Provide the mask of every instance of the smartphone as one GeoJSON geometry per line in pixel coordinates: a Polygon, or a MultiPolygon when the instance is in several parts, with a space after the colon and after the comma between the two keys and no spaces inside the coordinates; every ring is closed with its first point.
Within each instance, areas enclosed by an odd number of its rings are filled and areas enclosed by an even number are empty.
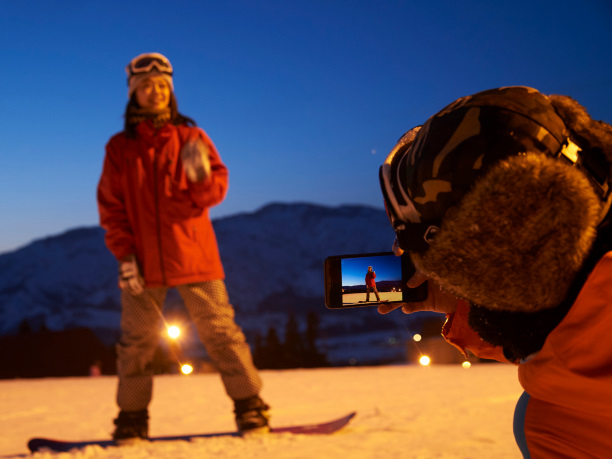
{"type": "Polygon", "coordinates": [[[330,256],[325,259],[324,269],[325,275],[325,302],[328,309],[336,309],[378,305],[382,303],[398,303],[424,301],[427,297],[427,282],[414,289],[406,287],[407,280],[411,278],[415,271],[414,267],[407,253],[398,257],[392,252],[372,253],[330,256]]]}

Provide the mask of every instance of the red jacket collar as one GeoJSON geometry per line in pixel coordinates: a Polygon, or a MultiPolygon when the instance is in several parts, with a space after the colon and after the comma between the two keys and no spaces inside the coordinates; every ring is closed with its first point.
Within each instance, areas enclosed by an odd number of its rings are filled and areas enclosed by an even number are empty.
{"type": "Polygon", "coordinates": [[[161,137],[169,136],[173,129],[175,129],[175,126],[168,122],[165,125],[158,129],[155,128],[151,120],[145,120],[138,124],[136,129],[139,135],[145,138],[152,138],[158,136],[163,136],[161,137]]]}

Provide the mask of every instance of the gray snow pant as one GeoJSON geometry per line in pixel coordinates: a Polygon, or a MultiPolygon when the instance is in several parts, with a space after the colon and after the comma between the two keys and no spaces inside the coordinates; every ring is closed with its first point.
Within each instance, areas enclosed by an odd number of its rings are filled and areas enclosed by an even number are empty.
{"type": "MultiPolygon", "coordinates": [[[[219,371],[227,393],[234,400],[245,399],[258,394],[262,385],[261,380],[252,360],[251,352],[241,328],[234,322],[234,310],[229,301],[225,285],[222,279],[178,286],[177,288],[196,327],[199,336],[213,362],[219,371]]],[[[123,290],[122,295],[121,341],[117,346],[119,381],[117,395],[117,403],[120,409],[126,411],[139,411],[147,408],[152,398],[153,376],[151,365],[155,351],[159,343],[161,322],[161,313],[168,288],[146,288],[142,294],[135,296],[123,290]]]]}

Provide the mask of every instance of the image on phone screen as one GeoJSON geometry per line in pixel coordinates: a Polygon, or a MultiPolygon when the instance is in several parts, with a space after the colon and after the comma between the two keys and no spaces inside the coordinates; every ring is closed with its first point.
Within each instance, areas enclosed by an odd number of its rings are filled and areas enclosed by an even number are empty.
{"type": "Polygon", "coordinates": [[[402,302],[402,268],[401,257],[390,255],[376,255],[372,256],[348,258],[341,259],[342,306],[358,305],[369,302],[402,302]]]}

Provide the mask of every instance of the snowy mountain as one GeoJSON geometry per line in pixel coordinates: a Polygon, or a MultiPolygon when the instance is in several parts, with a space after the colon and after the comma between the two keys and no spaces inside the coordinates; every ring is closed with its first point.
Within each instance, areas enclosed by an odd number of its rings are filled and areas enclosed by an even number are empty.
{"type": "MultiPolygon", "coordinates": [[[[329,207],[307,204],[271,204],[256,211],[215,220],[214,225],[226,273],[226,281],[231,300],[237,311],[237,320],[244,329],[251,343],[256,333],[264,336],[269,327],[276,327],[281,338],[289,312],[293,314],[304,328],[306,312],[316,312],[320,319],[320,341],[333,362],[365,362],[402,358],[403,346],[394,343],[405,341],[406,317],[379,316],[373,308],[361,308],[338,311],[327,310],[324,303],[323,264],[326,256],[339,254],[389,251],[394,236],[383,209],[358,206],[329,207]],[[397,348],[389,353],[388,346],[397,348]]],[[[117,339],[120,309],[116,262],[104,245],[104,231],[98,227],[77,229],[36,241],[23,248],[0,256],[0,335],[14,334],[26,320],[34,331],[44,325],[51,330],[62,330],[82,326],[91,328],[109,344],[117,339]]],[[[175,291],[171,291],[166,302],[166,312],[180,309],[182,302],[175,291]]]]}

